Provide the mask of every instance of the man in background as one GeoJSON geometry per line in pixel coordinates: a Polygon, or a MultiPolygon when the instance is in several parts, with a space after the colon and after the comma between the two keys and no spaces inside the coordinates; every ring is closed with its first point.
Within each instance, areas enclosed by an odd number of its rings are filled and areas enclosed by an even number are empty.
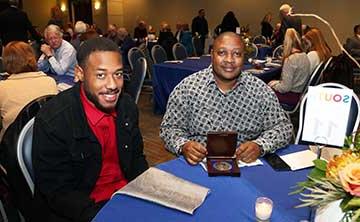
{"type": "Polygon", "coordinates": [[[352,56],[357,57],[357,60],[360,60],[360,24],[354,26],[354,36],[346,40],[346,44],[344,45],[345,49],[349,51],[349,52],[352,56]]]}
{"type": "Polygon", "coordinates": [[[38,67],[39,71],[42,71],[48,74],[59,75],[65,75],[74,76],[74,70],[77,63],[76,58],[76,51],[73,46],[62,38],[63,34],[59,26],[55,25],[48,25],[44,31],[44,36],[47,44],[42,44],[40,49],[42,53],[38,61],[38,67]]]}
{"type": "Polygon", "coordinates": [[[193,36],[195,36],[199,37],[201,41],[200,40],[201,45],[199,49],[199,56],[203,54],[204,54],[205,42],[205,41],[208,36],[208,23],[206,19],[205,18],[205,9],[200,9],[198,12],[198,16],[194,17],[192,21],[191,29],[193,36]]]}
{"type": "Polygon", "coordinates": [[[26,13],[18,8],[18,0],[9,0],[9,7],[0,13],[0,34],[3,47],[8,43],[12,41],[19,41],[28,42],[28,31],[34,39],[40,43],[41,37],[36,31],[33,27],[26,13]]]}
{"type": "Polygon", "coordinates": [[[282,4],[279,10],[279,16],[281,23],[281,24],[278,36],[277,37],[275,46],[278,46],[283,44],[285,34],[287,29],[290,28],[294,28],[299,34],[301,38],[302,34],[302,22],[300,18],[301,17],[294,16],[290,16],[290,15],[293,11],[292,7],[288,4],[282,4]]]}
{"type": "Polygon", "coordinates": [[[241,71],[244,60],[244,44],[240,36],[232,32],[225,32],[218,36],[214,42],[211,57],[212,65],[205,69],[191,75],[178,84],[172,92],[168,100],[167,109],[160,127],[160,136],[164,140],[166,148],[177,155],[182,154],[190,164],[197,164],[207,155],[206,142],[208,132],[234,131],[238,133],[236,158],[245,162],[252,162],[264,154],[272,152],[286,145],[290,142],[292,131],[292,126],[281,107],[275,94],[263,81],[256,77],[241,71]]]}

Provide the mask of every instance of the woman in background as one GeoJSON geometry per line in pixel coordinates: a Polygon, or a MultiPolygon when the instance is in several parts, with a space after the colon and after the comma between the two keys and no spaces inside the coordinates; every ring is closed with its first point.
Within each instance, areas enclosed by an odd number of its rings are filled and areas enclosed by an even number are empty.
{"type": "Polygon", "coordinates": [[[23,107],[35,99],[47,95],[54,95],[58,92],[55,80],[45,74],[45,73],[37,71],[37,65],[35,55],[30,45],[26,43],[18,41],[14,41],[7,44],[3,52],[3,62],[5,70],[10,76],[5,80],[0,81],[0,112],[2,123],[2,127],[0,133],[0,138],[1,140],[6,130],[15,119],[23,107]]]}
{"type": "Polygon", "coordinates": [[[303,37],[304,43],[306,47],[308,52],[307,55],[309,59],[310,63],[310,72],[312,72],[315,68],[318,65],[322,62],[324,62],[330,58],[331,56],[331,51],[326,42],[321,32],[318,28],[311,28],[303,37]]]}
{"type": "Polygon", "coordinates": [[[280,103],[286,104],[290,106],[295,106],[299,100],[301,95],[308,80],[310,75],[310,64],[309,60],[307,56],[303,51],[300,37],[296,30],[292,28],[288,28],[286,32],[284,41],[283,62],[283,66],[280,80],[273,80],[267,84],[272,88],[273,88],[278,98],[280,103]]]}
{"type": "Polygon", "coordinates": [[[272,14],[271,13],[267,13],[264,17],[261,23],[261,35],[265,37],[266,37],[267,40],[270,40],[273,34],[273,28],[271,24],[272,16],[272,14]]]}

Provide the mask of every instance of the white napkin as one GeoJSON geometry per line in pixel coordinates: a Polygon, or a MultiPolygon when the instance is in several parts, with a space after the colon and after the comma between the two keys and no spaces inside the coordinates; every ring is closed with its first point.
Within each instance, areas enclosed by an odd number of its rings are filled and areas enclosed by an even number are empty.
{"type": "MultiPolygon", "coordinates": [[[[263,165],[263,162],[259,159],[258,159],[255,161],[250,163],[246,163],[239,160],[237,163],[238,163],[238,167],[250,167],[252,166],[263,165]]],[[[202,161],[199,163],[206,172],[207,172],[206,158],[204,158],[203,161],[202,161]]]]}
{"type": "Polygon", "coordinates": [[[183,63],[183,61],[181,60],[167,60],[169,61],[164,61],[164,63],[171,63],[176,64],[183,63]]]}

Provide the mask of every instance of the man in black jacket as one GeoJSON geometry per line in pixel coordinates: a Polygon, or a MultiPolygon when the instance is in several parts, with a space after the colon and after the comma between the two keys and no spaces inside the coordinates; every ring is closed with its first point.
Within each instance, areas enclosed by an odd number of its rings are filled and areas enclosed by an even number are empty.
{"type": "Polygon", "coordinates": [[[39,211],[34,213],[40,217],[36,221],[90,221],[112,195],[112,193],[125,185],[148,168],[143,151],[143,141],[138,125],[138,110],[133,100],[127,95],[122,93],[123,81],[121,57],[117,45],[107,38],[96,38],[84,42],[77,53],[78,64],[75,73],[79,78],[80,82],[70,89],[61,93],[46,104],[36,117],[34,126],[33,149],[33,164],[35,176],[35,202],[39,211]]]}
{"type": "Polygon", "coordinates": [[[279,15],[281,23],[281,27],[280,28],[279,33],[276,40],[275,47],[283,44],[285,34],[287,29],[289,28],[293,28],[298,32],[301,37],[302,35],[302,22],[300,17],[293,16],[289,15],[293,12],[291,6],[287,4],[282,4],[279,10],[279,15]]]}
{"type": "Polygon", "coordinates": [[[2,43],[4,46],[11,41],[21,41],[28,42],[28,31],[36,41],[40,43],[41,37],[36,31],[33,27],[26,13],[18,9],[18,0],[9,0],[10,7],[6,9],[0,13],[0,32],[2,43]]]}
{"type": "Polygon", "coordinates": [[[201,55],[204,53],[205,43],[205,41],[208,36],[208,23],[205,17],[205,9],[200,9],[198,12],[198,16],[197,16],[193,18],[191,27],[193,36],[197,36],[200,38],[201,42],[201,46],[198,53],[201,55]]]}

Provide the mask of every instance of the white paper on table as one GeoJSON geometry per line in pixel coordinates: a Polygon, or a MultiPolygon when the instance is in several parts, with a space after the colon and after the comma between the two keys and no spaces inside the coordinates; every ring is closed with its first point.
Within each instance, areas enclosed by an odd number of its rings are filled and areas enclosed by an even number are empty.
{"type": "Polygon", "coordinates": [[[282,65],[277,63],[271,62],[267,62],[269,63],[265,63],[265,66],[276,67],[281,67],[282,65]]]}
{"type": "MultiPolygon", "coordinates": [[[[263,162],[259,159],[258,159],[255,161],[250,163],[246,163],[239,160],[237,163],[239,168],[244,167],[248,167],[260,165],[263,165],[263,162]]],[[[199,163],[203,169],[207,172],[207,169],[206,158],[204,158],[203,161],[202,161],[199,163]]]]}
{"type": "Polygon", "coordinates": [[[175,64],[183,63],[183,61],[181,60],[166,60],[168,61],[164,61],[164,63],[168,63],[175,64]]]}
{"type": "Polygon", "coordinates": [[[152,167],[150,168],[130,182],[124,187],[113,194],[123,194],[143,199],[171,208],[182,211],[186,213],[191,214],[203,203],[210,190],[207,188],[175,176],[162,170],[152,167]]]}
{"type": "Polygon", "coordinates": [[[57,83],[57,88],[59,92],[60,92],[72,87],[72,86],[66,83],[59,83],[58,85],[57,83]]]}
{"type": "Polygon", "coordinates": [[[313,152],[310,150],[303,150],[305,151],[301,151],[285,155],[280,156],[281,159],[285,161],[290,168],[294,171],[297,170],[314,166],[313,160],[317,159],[317,155],[313,152]]]}
{"type": "Polygon", "coordinates": [[[260,74],[264,73],[264,70],[262,69],[248,69],[244,71],[254,74],[260,74]]]}

